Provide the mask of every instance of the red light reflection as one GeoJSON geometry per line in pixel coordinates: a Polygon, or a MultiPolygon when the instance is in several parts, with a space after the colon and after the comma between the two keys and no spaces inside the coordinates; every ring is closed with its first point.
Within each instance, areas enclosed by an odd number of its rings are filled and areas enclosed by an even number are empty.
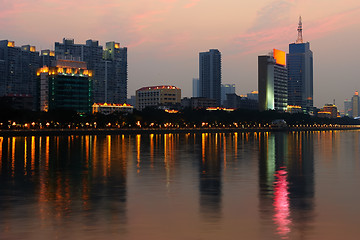
{"type": "Polygon", "coordinates": [[[277,227],[277,232],[281,237],[283,239],[287,239],[290,232],[291,231],[290,226],[291,223],[290,216],[289,197],[287,176],[287,172],[285,167],[284,167],[276,172],[275,177],[276,179],[274,183],[274,202],[273,204],[275,211],[273,219],[277,227]]]}

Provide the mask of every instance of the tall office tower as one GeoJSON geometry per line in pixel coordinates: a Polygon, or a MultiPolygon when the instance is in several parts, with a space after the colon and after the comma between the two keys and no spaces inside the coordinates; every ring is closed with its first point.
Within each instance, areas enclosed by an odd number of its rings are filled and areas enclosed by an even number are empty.
{"type": "Polygon", "coordinates": [[[192,83],[193,84],[192,87],[193,85],[192,90],[192,97],[200,97],[200,83],[199,78],[193,78],[192,83]]]}
{"type": "Polygon", "coordinates": [[[221,103],[223,106],[226,99],[227,99],[226,95],[229,94],[234,94],[235,92],[235,84],[221,84],[221,103]]]}
{"type": "Polygon", "coordinates": [[[310,48],[310,43],[308,42],[304,43],[302,36],[302,22],[300,16],[299,21],[298,30],[298,37],[295,43],[289,44],[289,52],[287,55],[288,81],[288,105],[302,106],[303,111],[308,112],[312,111],[313,107],[313,54],[310,48]]]}
{"type": "Polygon", "coordinates": [[[215,49],[211,49],[207,52],[201,52],[199,55],[199,74],[200,88],[201,92],[200,93],[200,97],[203,97],[217,100],[217,105],[220,106],[221,102],[221,54],[219,50],[215,49]]]}
{"type": "Polygon", "coordinates": [[[87,63],[87,68],[93,70],[94,74],[93,79],[93,100],[97,103],[125,103],[127,98],[127,48],[120,48],[120,44],[115,42],[107,42],[105,50],[100,46],[98,41],[91,40],[87,40],[85,44],[74,44],[74,39],[67,39],[63,38],[63,43],[55,42],[55,53],[58,58],[70,60],[83,61],[87,63]]]}
{"type": "Polygon", "coordinates": [[[258,56],[258,85],[259,107],[259,111],[272,110],[285,111],[287,107],[287,81],[288,77],[287,73],[285,52],[275,49],[274,48],[272,57],[268,55],[262,56],[258,56]]]}
{"type": "Polygon", "coordinates": [[[32,110],[36,110],[37,82],[36,72],[40,65],[40,61],[39,52],[37,52],[34,46],[26,45],[20,47],[16,47],[14,41],[2,40],[0,43],[0,96],[5,97],[10,97],[18,102],[25,101],[30,103],[25,108],[32,110]]]}
{"type": "Polygon", "coordinates": [[[352,115],[352,101],[347,99],[344,102],[344,116],[346,116],[351,117],[352,115]]]}
{"type": "Polygon", "coordinates": [[[355,91],[355,93],[353,97],[352,98],[352,117],[354,118],[359,116],[360,114],[360,100],[358,91],[355,91]]]}
{"type": "MultiPolygon", "coordinates": [[[[105,102],[120,103],[126,103],[127,97],[127,48],[121,48],[119,43],[113,42],[106,42],[106,48],[104,52],[104,56],[105,72],[104,74],[105,78],[105,92],[104,96],[105,98],[105,102]]],[[[98,97],[101,99],[101,96],[98,97]]]]}

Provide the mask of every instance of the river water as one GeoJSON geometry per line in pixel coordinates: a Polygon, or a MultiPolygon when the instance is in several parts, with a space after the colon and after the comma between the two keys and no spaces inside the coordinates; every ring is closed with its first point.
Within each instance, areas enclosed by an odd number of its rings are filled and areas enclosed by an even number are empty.
{"type": "Polygon", "coordinates": [[[0,137],[0,239],[166,239],[359,239],[360,231],[358,224],[360,213],[360,131],[321,131],[317,132],[265,133],[167,134],[83,136],[0,137]]]}

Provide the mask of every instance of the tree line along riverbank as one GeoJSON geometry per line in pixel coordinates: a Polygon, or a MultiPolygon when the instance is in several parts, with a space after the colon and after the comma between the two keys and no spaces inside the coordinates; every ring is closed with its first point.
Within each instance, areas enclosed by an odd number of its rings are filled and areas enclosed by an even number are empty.
{"type": "Polygon", "coordinates": [[[146,131],[159,132],[169,131],[173,132],[178,131],[219,131],[223,129],[227,131],[262,131],[269,130],[274,131],[272,125],[273,120],[282,119],[286,122],[288,129],[320,129],[339,128],[344,129],[355,128],[360,125],[360,121],[345,117],[333,119],[321,118],[301,113],[292,114],[273,111],[265,111],[263,112],[239,109],[231,112],[223,111],[208,111],[204,109],[192,110],[194,109],[185,109],[176,113],[169,113],[163,110],[155,109],[146,109],[142,111],[134,111],[133,114],[116,112],[108,115],[98,114],[81,115],[74,112],[65,111],[45,112],[39,112],[8,110],[0,112],[0,132],[17,131],[32,132],[39,131],[44,132],[47,130],[51,132],[57,131],[61,132],[86,130],[87,133],[93,131],[96,133],[107,131],[142,132],[146,131]]]}

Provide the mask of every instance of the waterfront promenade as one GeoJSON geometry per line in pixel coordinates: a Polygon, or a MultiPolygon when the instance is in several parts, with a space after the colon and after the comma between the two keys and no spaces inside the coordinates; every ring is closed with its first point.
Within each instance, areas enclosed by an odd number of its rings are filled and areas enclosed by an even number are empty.
{"type": "Polygon", "coordinates": [[[290,132],[297,131],[321,131],[344,130],[356,130],[360,129],[360,125],[323,125],[321,126],[304,126],[281,128],[261,127],[241,128],[231,127],[197,128],[102,128],[96,129],[92,128],[86,129],[87,128],[81,129],[22,129],[0,130],[0,136],[47,136],[70,135],[108,135],[131,134],[157,134],[180,133],[221,133],[244,132],[267,132],[286,131],[290,132]]]}

